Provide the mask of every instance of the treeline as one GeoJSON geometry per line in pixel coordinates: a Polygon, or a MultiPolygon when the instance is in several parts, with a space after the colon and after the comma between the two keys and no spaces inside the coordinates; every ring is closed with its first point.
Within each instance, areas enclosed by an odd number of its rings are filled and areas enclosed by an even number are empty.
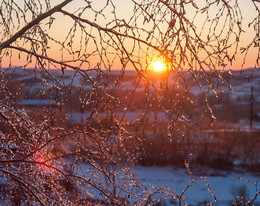
{"type": "Polygon", "coordinates": [[[260,172],[260,152],[258,148],[260,148],[260,131],[256,131],[222,130],[213,130],[211,131],[194,131],[176,132],[170,139],[167,135],[160,133],[155,134],[152,136],[146,137],[141,146],[137,162],[139,164],[148,166],[157,165],[162,166],[167,165],[184,166],[184,162],[187,160],[191,160],[191,165],[198,166],[198,165],[211,167],[217,169],[231,170],[237,168],[245,168],[250,170],[260,172]]]}

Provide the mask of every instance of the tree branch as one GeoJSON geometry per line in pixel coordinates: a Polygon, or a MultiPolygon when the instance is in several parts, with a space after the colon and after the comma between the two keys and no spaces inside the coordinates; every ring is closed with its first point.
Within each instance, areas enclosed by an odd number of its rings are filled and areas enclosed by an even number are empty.
{"type": "Polygon", "coordinates": [[[121,33],[114,30],[110,28],[106,28],[99,25],[86,19],[81,18],[64,10],[61,9],[60,12],[70,17],[74,20],[76,21],[80,21],[85,23],[101,31],[108,32],[106,33],[111,33],[117,36],[125,37],[144,44],[156,50],[167,58],[167,56],[161,49],[142,39],[126,34],[121,33]]]}
{"type": "Polygon", "coordinates": [[[40,15],[35,19],[33,20],[16,33],[14,35],[13,34],[11,38],[0,44],[0,52],[3,49],[8,47],[9,46],[25,33],[28,30],[34,26],[38,24],[39,24],[39,22],[46,18],[50,16],[54,13],[61,10],[61,8],[62,8],[72,1],[74,0],[65,0],[60,4],[51,9],[45,13],[40,15]]]}

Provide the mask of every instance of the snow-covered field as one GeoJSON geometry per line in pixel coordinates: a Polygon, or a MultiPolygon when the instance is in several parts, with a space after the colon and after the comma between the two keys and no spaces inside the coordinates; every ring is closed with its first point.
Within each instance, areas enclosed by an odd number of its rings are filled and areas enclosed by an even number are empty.
{"type": "MultiPolygon", "coordinates": [[[[247,181],[239,179],[239,177],[245,178],[253,182],[256,182],[258,178],[257,174],[255,174],[248,172],[229,172],[211,169],[207,171],[207,175],[202,175],[207,177],[207,181],[211,189],[217,198],[217,202],[215,202],[213,197],[205,183],[204,179],[193,182],[192,186],[186,191],[184,195],[186,198],[186,203],[190,205],[195,206],[203,205],[207,202],[211,202],[215,205],[222,206],[230,206],[235,199],[242,191],[250,201],[256,193],[256,185],[247,181]]],[[[179,196],[185,188],[190,184],[191,178],[186,169],[167,166],[168,167],[150,167],[136,166],[132,169],[139,177],[140,183],[149,183],[155,186],[162,187],[167,187],[177,192],[179,196]]],[[[165,202],[165,205],[175,205],[174,201],[168,198],[165,202]]],[[[254,203],[254,205],[260,205],[260,197],[258,197],[254,203]]],[[[194,174],[193,179],[200,176],[198,169],[195,176],[194,174]]],[[[260,189],[260,181],[258,184],[258,192],[260,189]]],[[[205,174],[205,170],[203,173],[205,174]]]]}
{"type": "MultiPolygon", "coordinates": [[[[185,192],[183,196],[185,199],[185,203],[190,206],[202,206],[208,204],[218,206],[231,206],[237,196],[241,196],[246,197],[250,202],[260,188],[260,181],[258,185],[254,184],[260,176],[260,174],[258,174],[240,170],[236,171],[228,171],[218,170],[202,167],[200,168],[196,168],[196,172],[191,170],[193,179],[198,178],[185,192]],[[218,201],[215,200],[206,183],[207,183],[218,201]],[[256,192],[256,186],[258,187],[256,192]]],[[[164,189],[168,187],[171,191],[175,191],[179,197],[191,182],[191,177],[186,168],[182,168],[170,166],[162,166],[164,167],[152,166],[148,167],[144,166],[134,166],[129,170],[135,174],[135,178],[138,184],[139,185],[148,191],[155,191],[155,187],[162,188],[162,191],[168,192],[164,189]]],[[[165,200],[164,198],[165,194],[157,193],[150,197],[154,200],[160,200],[159,202],[164,206],[179,205],[179,202],[168,196],[165,200]]],[[[91,169],[90,165],[86,164],[81,164],[81,171],[85,171],[88,173],[91,169]]],[[[90,187],[86,189],[90,191],[98,198],[100,194],[100,192],[94,190],[90,187]]],[[[258,196],[253,205],[260,206],[260,196],[258,196]]],[[[142,191],[137,189],[134,191],[142,195],[142,191]]],[[[128,200],[131,202],[134,197],[132,197],[128,200]]],[[[95,178],[94,174],[91,178],[95,178]]],[[[118,172],[122,175],[120,171],[118,172]]],[[[182,201],[182,206],[184,205],[182,201]]]]}

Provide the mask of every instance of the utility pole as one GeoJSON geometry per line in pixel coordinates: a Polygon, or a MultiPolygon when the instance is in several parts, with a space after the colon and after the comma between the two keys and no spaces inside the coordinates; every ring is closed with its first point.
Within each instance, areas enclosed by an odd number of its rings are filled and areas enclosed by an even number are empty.
{"type": "MultiPolygon", "coordinates": [[[[251,74],[250,81],[251,90],[250,99],[250,130],[254,129],[253,128],[253,105],[254,101],[253,94],[253,83],[252,85],[253,79],[253,74],[251,74]]],[[[256,37],[255,43],[255,47],[258,47],[259,49],[260,43],[260,12],[258,9],[258,16],[255,24],[255,28],[253,29],[255,29],[257,38],[256,37]]],[[[260,0],[252,0],[258,2],[260,3],[260,0]]]]}
{"type": "Polygon", "coordinates": [[[250,130],[252,130],[253,126],[253,105],[254,101],[253,94],[253,90],[252,77],[250,83],[251,81],[251,87],[250,102],[250,130]]]}

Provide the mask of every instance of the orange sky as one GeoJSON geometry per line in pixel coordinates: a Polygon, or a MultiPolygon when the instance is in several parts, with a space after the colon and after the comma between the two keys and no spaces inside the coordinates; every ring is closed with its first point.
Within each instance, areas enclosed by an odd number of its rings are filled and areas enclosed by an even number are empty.
{"type": "MultiPolygon", "coordinates": [[[[66,17],[62,14],[54,14],[55,21],[52,28],[49,32],[51,35],[62,42],[65,38],[65,31],[69,31],[72,24],[73,23],[70,18],[66,17]]],[[[241,36],[241,47],[245,46],[253,39],[254,31],[252,27],[249,29],[247,28],[248,20],[253,18],[254,8],[247,2],[240,0],[239,2],[241,5],[242,14],[245,15],[245,25],[243,29],[247,32],[241,36]]],[[[117,14],[119,18],[123,18],[127,19],[130,15],[133,7],[130,0],[114,0],[115,4],[117,8],[118,13],[117,14]]],[[[255,65],[257,52],[258,52],[258,47],[254,48],[253,47],[247,57],[244,67],[245,68],[257,66],[255,65]]],[[[52,58],[59,60],[62,60],[61,55],[60,48],[50,42],[49,46],[51,47],[48,51],[48,55],[52,58]]],[[[11,64],[13,66],[22,66],[26,61],[26,56],[21,55],[19,60],[18,56],[19,56],[17,52],[13,52],[11,64]]],[[[242,56],[238,53],[236,60],[232,65],[227,65],[226,69],[240,69],[243,62],[242,56]]],[[[65,8],[68,10],[75,11],[83,2],[77,1],[79,3],[72,3],[65,8]]],[[[109,16],[109,11],[106,15],[106,19],[98,18],[98,23],[104,25],[114,17],[109,16]]],[[[3,58],[2,67],[6,67],[9,66],[10,58],[6,57],[3,58]]],[[[102,7],[107,1],[98,1],[94,6],[95,8],[102,7]]],[[[98,57],[93,56],[89,58],[90,64],[97,63],[98,57]]],[[[114,69],[118,69],[120,64],[119,59],[115,59],[114,64],[114,69]]],[[[93,42],[90,42],[87,49],[88,51],[93,50],[93,42]]],[[[73,42],[75,50],[79,49],[79,42],[73,42]]],[[[70,54],[66,51],[64,54],[66,58],[72,59],[70,54]]],[[[92,20],[96,17],[90,14],[87,18],[90,20],[92,20]]],[[[82,67],[88,68],[90,65],[86,64],[82,67]]],[[[130,65],[126,68],[130,69],[133,67],[130,65]]],[[[130,44],[125,46],[133,47],[130,44]]],[[[92,35],[94,34],[98,34],[93,31],[92,35]]],[[[32,68],[35,65],[31,64],[32,68]]],[[[81,37],[79,35],[78,39],[81,37]]]]}

